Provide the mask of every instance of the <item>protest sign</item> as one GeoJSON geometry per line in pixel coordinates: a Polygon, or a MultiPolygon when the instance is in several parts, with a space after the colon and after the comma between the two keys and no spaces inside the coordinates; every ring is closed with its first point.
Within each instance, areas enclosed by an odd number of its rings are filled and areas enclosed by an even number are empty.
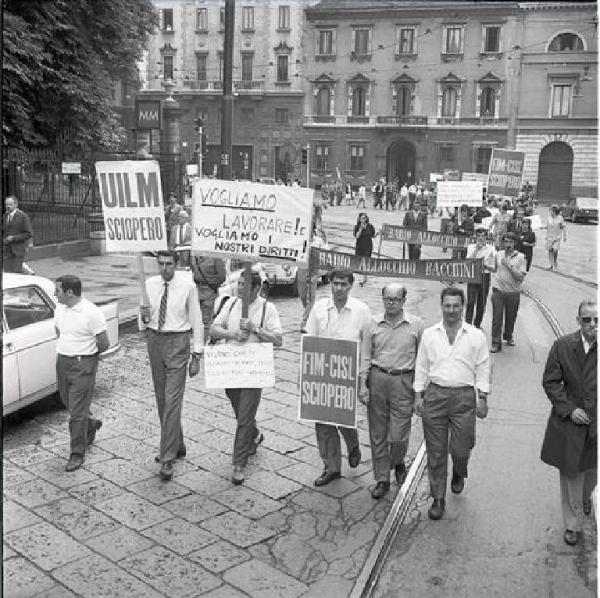
{"type": "Polygon", "coordinates": [[[106,235],[106,251],[133,251],[137,252],[167,250],[165,219],[159,165],[157,161],[112,161],[96,162],[96,170],[98,177],[106,235]]]}
{"type": "Polygon", "coordinates": [[[332,338],[301,335],[301,367],[299,413],[299,419],[314,421],[356,428],[356,405],[358,398],[359,342],[332,338]]]}
{"type": "Polygon", "coordinates": [[[437,208],[450,208],[459,207],[464,204],[471,206],[482,206],[482,184],[478,181],[439,181],[437,184],[437,208]]]}
{"type": "Polygon", "coordinates": [[[384,277],[405,278],[414,278],[455,282],[462,282],[481,283],[482,277],[482,259],[426,259],[416,260],[378,259],[324,250],[316,248],[311,248],[311,257],[313,258],[314,268],[329,270],[336,268],[345,268],[357,273],[384,277]]]}
{"type": "Polygon", "coordinates": [[[429,176],[429,183],[433,183],[444,180],[444,176],[443,173],[430,173],[429,176]]]}
{"type": "Polygon", "coordinates": [[[215,179],[200,179],[193,182],[192,237],[192,251],[204,254],[247,260],[276,261],[287,261],[306,264],[312,216],[313,189],[262,184],[243,181],[227,181],[215,179]]]}
{"type": "Polygon", "coordinates": [[[186,174],[189,176],[198,176],[198,164],[187,164],[186,167],[186,174]]]}
{"type": "Polygon", "coordinates": [[[204,349],[204,360],[205,382],[206,388],[260,388],[273,387],[275,383],[273,352],[273,345],[269,343],[249,343],[241,345],[228,344],[206,345],[204,349]]]}
{"type": "Polygon", "coordinates": [[[387,240],[403,242],[414,244],[456,248],[466,248],[471,241],[469,237],[450,235],[435,231],[430,231],[387,224],[383,224],[381,235],[382,240],[387,240]]]}
{"type": "Polygon", "coordinates": [[[514,198],[518,197],[521,186],[525,156],[524,152],[502,149],[493,148],[489,168],[488,186],[487,191],[488,196],[497,195],[514,198]]]}
{"type": "Polygon", "coordinates": [[[487,188],[488,177],[488,173],[483,173],[463,172],[461,178],[462,181],[477,181],[481,182],[483,188],[487,188]]]}

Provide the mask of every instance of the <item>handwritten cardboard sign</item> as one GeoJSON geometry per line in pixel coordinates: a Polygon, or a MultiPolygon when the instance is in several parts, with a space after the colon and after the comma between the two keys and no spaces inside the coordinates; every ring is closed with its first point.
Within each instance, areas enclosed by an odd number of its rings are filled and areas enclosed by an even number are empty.
{"type": "Polygon", "coordinates": [[[260,388],[273,387],[275,383],[273,351],[273,345],[269,343],[250,343],[242,345],[222,344],[204,346],[204,361],[205,383],[206,388],[260,388]]]}
{"type": "Polygon", "coordinates": [[[470,241],[469,237],[450,235],[435,231],[428,231],[420,229],[398,226],[396,225],[384,224],[381,235],[383,240],[388,240],[423,245],[456,248],[465,248],[469,245],[470,241]]]}
{"type": "Polygon", "coordinates": [[[403,278],[413,278],[459,282],[482,283],[482,259],[426,259],[416,260],[378,259],[312,248],[311,254],[315,268],[326,270],[337,268],[343,268],[358,273],[384,277],[403,278]]]}
{"type": "Polygon", "coordinates": [[[524,152],[502,149],[493,148],[489,167],[488,188],[487,190],[488,196],[497,195],[506,197],[517,198],[521,187],[525,156],[524,152]]]}
{"type": "Polygon", "coordinates": [[[243,181],[227,181],[215,179],[199,179],[193,183],[192,236],[192,251],[204,254],[247,260],[306,263],[312,215],[313,189],[262,184],[243,181]]]}
{"type": "Polygon", "coordinates": [[[301,339],[301,367],[299,410],[299,419],[339,425],[346,427],[356,428],[356,406],[358,398],[359,342],[332,338],[303,335],[301,339]]]}
{"type": "Polygon", "coordinates": [[[450,208],[459,207],[464,204],[471,206],[482,206],[482,183],[479,181],[441,181],[437,183],[437,208],[450,208]]]}
{"type": "Polygon", "coordinates": [[[132,251],[136,252],[166,250],[167,246],[165,221],[159,163],[152,160],[143,161],[110,161],[96,162],[96,170],[98,177],[106,235],[106,251],[132,251]]]}

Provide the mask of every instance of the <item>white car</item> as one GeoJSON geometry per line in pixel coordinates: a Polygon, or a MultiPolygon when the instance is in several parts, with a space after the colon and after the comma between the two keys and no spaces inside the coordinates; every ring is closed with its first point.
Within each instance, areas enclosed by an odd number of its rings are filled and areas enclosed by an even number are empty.
{"type": "MultiPolygon", "coordinates": [[[[54,295],[54,283],[49,279],[39,276],[3,273],[3,417],[57,391],[56,368],[56,341],[57,337],[54,321],[56,302],[54,295]]],[[[110,347],[104,355],[115,352],[119,348],[118,339],[118,300],[115,299],[99,305],[107,318],[110,347]]]]}

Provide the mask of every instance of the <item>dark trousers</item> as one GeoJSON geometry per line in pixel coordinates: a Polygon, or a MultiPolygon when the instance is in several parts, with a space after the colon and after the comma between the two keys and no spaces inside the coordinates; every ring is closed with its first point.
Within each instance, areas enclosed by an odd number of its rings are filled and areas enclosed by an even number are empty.
{"type": "Polygon", "coordinates": [[[378,207],[379,207],[382,209],[383,209],[383,205],[382,201],[383,197],[382,195],[375,195],[375,198],[373,207],[374,209],[378,207]]]}
{"type": "Polygon", "coordinates": [[[479,328],[483,318],[486,307],[490,283],[490,273],[484,273],[483,278],[483,283],[481,284],[468,283],[467,288],[467,303],[465,317],[466,322],[470,324],[472,323],[479,328]],[[473,321],[473,314],[475,310],[475,317],[473,321]]]}
{"type": "Polygon", "coordinates": [[[408,259],[411,260],[419,260],[421,255],[421,245],[409,244],[408,245],[408,259]]]}
{"type": "Polygon", "coordinates": [[[204,342],[208,341],[210,328],[214,318],[214,303],[217,296],[217,293],[205,285],[201,284],[197,284],[198,297],[204,326],[204,342]]]}
{"type": "Polygon", "coordinates": [[[371,368],[369,375],[369,385],[370,397],[367,409],[371,446],[374,477],[375,481],[389,482],[390,476],[390,469],[404,462],[408,446],[411,427],[411,421],[414,405],[414,392],[412,388],[414,377],[414,373],[395,375],[388,374],[376,368],[371,368]]]}
{"type": "Polygon", "coordinates": [[[422,417],[424,436],[426,444],[428,474],[432,498],[440,499],[445,497],[447,480],[448,451],[452,457],[453,469],[459,476],[468,477],[468,463],[471,451],[475,447],[476,403],[474,387],[464,387],[452,388],[430,383],[424,393],[422,417]]]}
{"type": "Polygon", "coordinates": [[[325,469],[330,473],[341,472],[341,445],[339,433],[343,436],[346,443],[348,454],[355,448],[359,447],[358,431],[353,428],[349,428],[327,424],[316,423],[315,428],[318,446],[320,455],[324,463],[325,469]]]}
{"type": "Polygon", "coordinates": [[[502,343],[502,339],[507,340],[512,339],[516,320],[520,302],[520,292],[504,292],[494,287],[492,293],[492,306],[493,310],[492,333],[492,345],[501,347],[502,343]]]}
{"type": "Polygon", "coordinates": [[[7,273],[17,273],[21,275],[24,258],[24,256],[20,256],[9,254],[10,250],[7,246],[3,247],[5,252],[3,258],[3,271],[7,273]]]}
{"type": "Polygon", "coordinates": [[[237,423],[232,456],[232,465],[237,466],[246,467],[251,448],[258,433],[258,429],[256,423],[256,414],[259,406],[262,390],[261,388],[230,388],[225,390],[226,394],[230,401],[236,417],[237,423]]]}
{"type": "Polygon", "coordinates": [[[69,412],[70,451],[72,455],[77,454],[83,456],[88,445],[88,435],[95,427],[96,420],[90,416],[90,409],[98,364],[98,355],[75,357],[60,355],[57,355],[56,367],[58,388],[61,400],[69,412]]]}
{"type": "Polygon", "coordinates": [[[186,372],[190,354],[190,334],[186,332],[182,333],[156,333],[149,330],[147,334],[148,349],[157,407],[161,428],[160,450],[159,454],[161,463],[175,459],[178,451],[184,447],[183,433],[181,419],[186,380],[186,372]]]}

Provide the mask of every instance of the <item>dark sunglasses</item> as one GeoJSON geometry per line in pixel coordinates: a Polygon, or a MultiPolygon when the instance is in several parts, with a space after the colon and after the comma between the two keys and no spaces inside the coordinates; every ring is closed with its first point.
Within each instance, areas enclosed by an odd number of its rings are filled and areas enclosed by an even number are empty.
{"type": "Polygon", "coordinates": [[[584,323],[588,324],[592,322],[592,319],[596,325],[598,322],[598,317],[585,316],[581,316],[580,319],[582,323],[584,323]]]}

